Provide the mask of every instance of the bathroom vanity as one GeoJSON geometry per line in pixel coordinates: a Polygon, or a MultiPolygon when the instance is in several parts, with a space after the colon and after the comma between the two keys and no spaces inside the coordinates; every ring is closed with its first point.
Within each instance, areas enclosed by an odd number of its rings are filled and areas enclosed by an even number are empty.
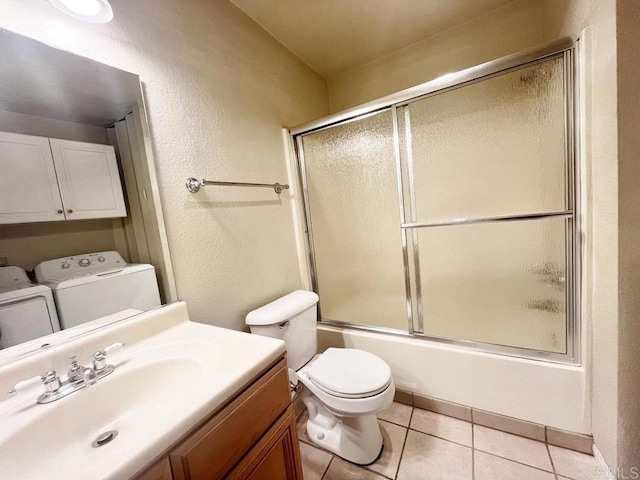
{"type": "Polygon", "coordinates": [[[227,478],[250,479],[302,479],[296,431],[295,419],[288,389],[288,379],[285,361],[283,356],[277,363],[258,378],[220,410],[191,432],[169,452],[139,476],[137,480],[164,479],[169,480],[227,478]]]}
{"type": "Polygon", "coordinates": [[[73,329],[64,332],[66,339],[55,345],[55,336],[45,337],[52,346],[26,355],[22,354],[8,362],[0,355],[0,392],[7,392],[23,380],[55,369],[63,380],[72,355],[83,367],[91,365],[92,352],[99,352],[113,342],[126,343],[125,347],[107,355],[107,362],[115,367],[112,373],[55,401],[43,404],[36,403],[44,388],[38,384],[0,403],[0,469],[7,478],[124,479],[194,479],[237,478],[302,479],[302,472],[285,358],[285,347],[282,341],[191,322],[184,303],[179,302],[108,325],[100,324],[92,331],[73,336],[73,329]]]}

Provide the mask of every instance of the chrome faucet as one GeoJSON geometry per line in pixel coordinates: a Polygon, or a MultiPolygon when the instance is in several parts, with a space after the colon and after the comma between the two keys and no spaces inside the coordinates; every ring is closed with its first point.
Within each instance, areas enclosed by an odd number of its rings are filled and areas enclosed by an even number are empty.
{"type": "Polygon", "coordinates": [[[44,376],[36,376],[30,379],[18,383],[7,395],[14,396],[40,383],[44,386],[44,393],[38,397],[37,403],[44,404],[58,400],[76,391],[94,384],[99,380],[111,374],[116,368],[112,365],[107,364],[106,358],[108,353],[121,348],[126,344],[122,343],[115,343],[93,354],[93,363],[91,367],[85,367],[77,363],[76,355],[71,357],[71,367],[67,373],[67,378],[63,380],[58,376],[57,372],[52,370],[47,372],[44,376]]]}

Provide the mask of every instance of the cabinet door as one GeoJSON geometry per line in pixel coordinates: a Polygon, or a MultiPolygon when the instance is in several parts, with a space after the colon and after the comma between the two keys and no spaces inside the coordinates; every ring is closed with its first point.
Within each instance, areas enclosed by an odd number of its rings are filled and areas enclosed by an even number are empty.
{"type": "Polygon", "coordinates": [[[303,480],[302,468],[296,429],[295,418],[292,405],[287,410],[254,447],[228,475],[227,480],[303,480]]]}
{"type": "Polygon", "coordinates": [[[0,224],[33,222],[56,221],[65,219],[48,138],[0,132],[0,224]]]}
{"type": "Polygon", "coordinates": [[[187,438],[169,454],[175,480],[214,480],[227,478],[227,474],[264,434],[290,405],[289,379],[284,358],[216,415],[187,438]]]}
{"type": "Polygon", "coordinates": [[[61,195],[67,220],[95,218],[118,217],[127,216],[115,153],[113,146],[56,139],[50,139],[51,147],[61,195]]]}

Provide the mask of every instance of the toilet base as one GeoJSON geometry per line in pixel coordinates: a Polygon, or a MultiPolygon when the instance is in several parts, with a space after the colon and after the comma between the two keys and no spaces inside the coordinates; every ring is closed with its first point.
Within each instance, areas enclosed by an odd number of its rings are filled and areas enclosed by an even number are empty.
{"type": "Polygon", "coordinates": [[[383,447],[383,439],[377,417],[373,414],[349,417],[347,416],[339,417],[331,413],[319,401],[310,395],[303,395],[303,400],[308,409],[309,417],[306,426],[307,433],[311,441],[318,446],[335,454],[352,463],[359,465],[368,465],[374,462],[380,457],[383,447]]]}

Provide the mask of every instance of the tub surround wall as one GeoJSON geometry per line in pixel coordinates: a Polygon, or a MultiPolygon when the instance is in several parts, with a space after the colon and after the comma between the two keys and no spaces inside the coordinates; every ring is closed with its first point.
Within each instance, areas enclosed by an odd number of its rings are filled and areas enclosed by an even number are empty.
{"type": "Polygon", "coordinates": [[[479,352],[446,346],[425,340],[399,337],[321,326],[318,333],[318,350],[322,351],[331,346],[363,349],[377,355],[390,365],[398,388],[425,396],[432,397],[560,429],[583,434],[591,434],[590,401],[586,383],[588,379],[585,368],[522,359],[479,352]]]}
{"type": "Polygon", "coordinates": [[[197,196],[187,193],[183,182],[190,176],[219,180],[286,183],[287,173],[281,129],[328,114],[328,95],[325,81],[228,1],[199,1],[192,2],[111,0],[115,18],[108,25],[87,24],[67,16],[41,0],[5,0],[0,27],[139,75],[143,82],[162,203],[179,298],[188,302],[193,320],[241,330],[246,312],[301,286],[288,191],[279,196],[267,189],[204,188],[197,196]]]}

